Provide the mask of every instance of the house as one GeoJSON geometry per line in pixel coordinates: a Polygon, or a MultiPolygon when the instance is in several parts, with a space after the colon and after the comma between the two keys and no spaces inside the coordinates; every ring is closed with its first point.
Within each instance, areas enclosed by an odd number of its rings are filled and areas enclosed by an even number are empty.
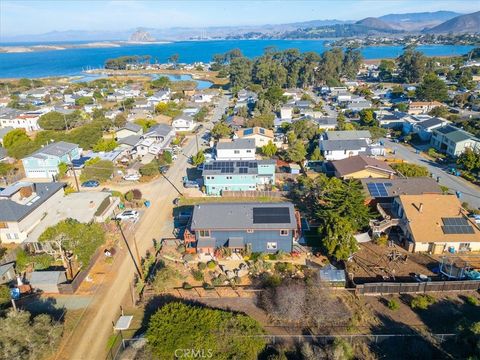
{"type": "Polygon", "coordinates": [[[22,159],[22,161],[25,172],[26,178],[45,178],[50,179],[54,176],[58,175],[58,164],[63,163],[70,164],[72,160],[80,158],[81,150],[77,144],[61,141],[59,142],[51,143],[45,146],[28,156],[22,159]]]}
{"type": "Polygon", "coordinates": [[[303,93],[302,89],[294,88],[292,89],[288,89],[284,90],[283,95],[284,96],[285,96],[294,100],[294,101],[298,101],[301,100],[303,93]]]}
{"type": "Polygon", "coordinates": [[[314,120],[318,125],[319,129],[326,130],[333,130],[337,127],[338,123],[336,118],[330,117],[321,117],[319,118],[315,118],[314,120]]]}
{"type": "Polygon", "coordinates": [[[274,140],[274,135],[272,130],[259,127],[249,128],[241,129],[235,132],[236,137],[240,138],[255,139],[255,147],[261,147],[265,145],[274,140]]]}
{"type": "Polygon", "coordinates": [[[236,131],[240,129],[246,125],[246,121],[247,121],[244,117],[236,115],[232,115],[234,116],[229,116],[226,121],[226,122],[230,127],[236,131]]]}
{"type": "Polygon", "coordinates": [[[147,99],[149,105],[155,105],[161,102],[168,102],[170,99],[171,93],[170,89],[165,89],[163,90],[159,90],[149,97],[147,99]]]}
{"type": "Polygon", "coordinates": [[[34,271],[30,273],[29,278],[29,282],[32,288],[40,290],[45,293],[60,293],[59,285],[67,282],[65,271],[56,271],[34,271]]]}
{"type": "Polygon", "coordinates": [[[379,126],[381,127],[393,129],[403,129],[404,125],[409,117],[409,115],[405,113],[396,111],[391,112],[383,109],[381,110],[374,111],[375,118],[379,122],[379,126]]]}
{"type": "MultiPolygon", "coordinates": [[[[171,142],[175,137],[175,130],[171,126],[164,124],[159,124],[154,126],[141,136],[140,141],[134,147],[132,151],[140,156],[148,154],[157,155],[163,151],[168,148],[171,142]]],[[[135,138],[129,137],[123,140],[129,139],[129,141],[135,138]]]]}
{"type": "Polygon", "coordinates": [[[292,252],[294,242],[298,240],[300,232],[300,218],[292,203],[286,202],[278,203],[207,203],[194,206],[192,218],[188,228],[185,233],[185,242],[186,248],[201,253],[213,253],[216,248],[226,247],[235,252],[245,250],[252,252],[263,252],[274,253],[279,251],[292,252]]]}
{"type": "Polygon", "coordinates": [[[431,102],[411,102],[409,105],[408,114],[415,115],[421,114],[425,114],[429,112],[433,109],[437,107],[443,106],[445,105],[437,101],[433,101],[431,102]]]}
{"type": "Polygon", "coordinates": [[[193,97],[193,102],[198,103],[208,103],[212,102],[215,95],[214,93],[211,93],[203,91],[203,92],[196,93],[193,97]]]}
{"type": "Polygon", "coordinates": [[[480,232],[474,220],[467,216],[467,211],[462,208],[460,201],[455,195],[429,194],[419,195],[401,195],[395,198],[391,211],[392,217],[388,222],[393,226],[398,226],[402,233],[402,241],[405,248],[414,252],[429,252],[433,254],[441,254],[446,251],[452,252],[475,251],[480,251],[480,232]]]}
{"type": "Polygon", "coordinates": [[[325,159],[330,161],[343,159],[361,154],[366,154],[369,150],[371,146],[371,135],[369,131],[363,130],[358,131],[356,130],[348,130],[346,131],[328,131],[320,136],[319,145],[320,150],[325,159]]]}
{"type": "Polygon", "coordinates": [[[195,128],[196,124],[195,120],[194,120],[193,116],[185,113],[183,113],[173,119],[172,124],[173,129],[177,132],[187,131],[191,131],[195,128]]]}
{"type": "Polygon", "coordinates": [[[15,281],[16,279],[15,266],[15,262],[10,262],[0,265],[0,285],[9,284],[15,281]]]}
{"type": "Polygon", "coordinates": [[[379,178],[368,178],[360,179],[367,199],[375,200],[382,203],[391,203],[396,196],[403,195],[419,195],[427,193],[432,193],[441,194],[443,193],[438,183],[433,179],[429,177],[414,177],[410,178],[394,178],[386,180],[379,178]]]}
{"type": "Polygon", "coordinates": [[[255,92],[244,90],[246,89],[241,89],[243,90],[238,91],[237,96],[237,102],[241,102],[254,103],[257,101],[258,97],[258,96],[255,92]]]}
{"type": "Polygon", "coordinates": [[[27,239],[27,235],[37,226],[49,211],[51,211],[53,205],[58,199],[63,197],[65,184],[56,182],[44,183],[18,182],[0,191],[0,241],[6,243],[14,242],[20,243],[27,239]]]}
{"type": "Polygon", "coordinates": [[[280,109],[280,118],[283,120],[288,120],[292,119],[293,111],[293,107],[291,106],[282,106],[280,109]]]}
{"type": "Polygon", "coordinates": [[[206,195],[221,195],[223,191],[253,191],[258,189],[262,189],[275,184],[275,166],[276,162],[272,160],[231,161],[221,161],[215,160],[204,164],[202,175],[206,195]]]}
{"type": "Polygon", "coordinates": [[[219,141],[216,146],[216,160],[255,160],[255,152],[256,148],[254,139],[235,139],[234,140],[224,139],[219,141]]]}
{"type": "Polygon", "coordinates": [[[480,140],[464,130],[457,128],[450,124],[445,126],[434,129],[429,143],[436,149],[447,154],[448,155],[454,157],[460,155],[468,148],[475,150],[480,148],[480,140]]]}
{"type": "Polygon", "coordinates": [[[386,162],[378,160],[374,158],[363,155],[359,155],[346,158],[342,160],[334,161],[332,163],[336,177],[344,179],[380,178],[391,179],[396,173],[386,162]]]}
{"type": "Polygon", "coordinates": [[[50,110],[46,109],[31,111],[27,111],[8,108],[2,108],[0,111],[0,128],[11,127],[17,129],[17,128],[24,129],[28,132],[38,131],[42,129],[39,127],[38,122],[39,117],[50,110]]]}
{"type": "Polygon", "coordinates": [[[348,106],[347,104],[347,109],[350,110],[354,112],[359,112],[366,109],[370,109],[372,107],[372,103],[369,101],[363,98],[356,98],[350,100],[348,106]]]}
{"type": "Polygon", "coordinates": [[[417,134],[422,141],[430,141],[432,134],[432,130],[445,126],[451,122],[444,119],[436,117],[431,117],[429,118],[413,124],[413,130],[412,132],[417,134]]]}
{"type": "Polygon", "coordinates": [[[3,139],[6,134],[14,129],[13,127],[3,127],[5,128],[0,128],[0,145],[4,146],[3,145],[3,139]]]}
{"type": "Polygon", "coordinates": [[[118,129],[115,133],[115,137],[117,140],[125,138],[129,136],[136,135],[141,135],[143,134],[143,130],[142,126],[139,125],[131,122],[127,122],[122,128],[118,129]]]}

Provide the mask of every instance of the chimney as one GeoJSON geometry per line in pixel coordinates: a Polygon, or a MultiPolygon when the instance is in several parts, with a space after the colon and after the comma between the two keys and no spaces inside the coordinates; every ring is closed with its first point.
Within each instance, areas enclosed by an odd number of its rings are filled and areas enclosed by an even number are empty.
{"type": "Polygon", "coordinates": [[[419,208],[419,212],[422,213],[423,211],[423,203],[420,203],[419,208]]]}

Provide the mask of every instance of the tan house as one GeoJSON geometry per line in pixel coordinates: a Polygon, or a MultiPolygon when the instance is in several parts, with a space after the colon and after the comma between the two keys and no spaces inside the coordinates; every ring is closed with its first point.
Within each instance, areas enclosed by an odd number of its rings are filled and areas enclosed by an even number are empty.
{"type": "Polygon", "coordinates": [[[395,217],[390,221],[395,221],[402,231],[404,246],[412,252],[429,252],[435,254],[440,254],[446,251],[453,252],[480,251],[480,231],[473,219],[468,217],[466,211],[462,207],[459,199],[454,195],[430,194],[423,194],[419,195],[401,195],[395,198],[390,212],[395,217]]]}
{"type": "Polygon", "coordinates": [[[445,105],[437,101],[433,101],[431,102],[411,102],[409,105],[408,114],[413,115],[425,114],[429,112],[433,109],[437,107],[443,106],[445,105]]]}
{"type": "Polygon", "coordinates": [[[269,141],[274,141],[274,134],[272,130],[259,127],[254,127],[250,128],[241,129],[235,132],[235,137],[238,138],[255,139],[255,147],[261,147],[269,143],[269,141]]]}
{"type": "Polygon", "coordinates": [[[379,178],[388,179],[393,177],[396,173],[386,162],[378,160],[374,158],[362,155],[348,157],[342,160],[338,160],[331,163],[335,172],[335,176],[344,179],[352,179],[375,178],[379,178]]]}

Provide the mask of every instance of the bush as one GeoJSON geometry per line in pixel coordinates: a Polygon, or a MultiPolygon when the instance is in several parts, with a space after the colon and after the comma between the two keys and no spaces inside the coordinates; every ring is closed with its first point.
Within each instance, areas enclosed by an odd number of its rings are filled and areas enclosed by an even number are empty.
{"type": "Polygon", "coordinates": [[[467,296],[465,302],[470,305],[475,306],[479,306],[480,304],[480,302],[476,297],[472,296],[467,296]]]}
{"type": "Polygon", "coordinates": [[[182,286],[183,289],[186,290],[191,290],[193,288],[192,285],[187,282],[184,282],[182,286]]]}
{"type": "Polygon", "coordinates": [[[171,267],[167,266],[159,270],[158,270],[152,283],[153,288],[157,292],[162,292],[171,288],[177,286],[178,281],[183,279],[183,276],[175,269],[171,267]]]}
{"type": "Polygon", "coordinates": [[[384,235],[383,235],[376,237],[375,242],[377,245],[382,246],[386,246],[388,243],[388,236],[384,235]]]}
{"type": "Polygon", "coordinates": [[[127,191],[124,196],[125,200],[131,202],[134,198],[133,193],[130,189],[130,191],[127,191]]]}
{"type": "Polygon", "coordinates": [[[193,260],[194,259],[192,254],[186,253],[188,254],[184,254],[183,259],[184,261],[189,262],[193,260]]]}
{"type": "Polygon", "coordinates": [[[207,264],[203,262],[199,262],[197,266],[198,266],[198,269],[202,271],[205,270],[207,265],[205,265],[207,264]]]}
{"type": "Polygon", "coordinates": [[[411,301],[410,305],[412,309],[419,309],[424,310],[428,308],[428,307],[436,302],[436,299],[430,295],[419,295],[415,297],[411,301]]]}
{"type": "Polygon", "coordinates": [[[214,290],[214,288],[215,288],[213,284],[210,284],[206,282],[205,281],[202,285],[205,290],[214,290]]]}
{"type": "Polygon", "coordinates": [[[279,262],[275,264],[275,270],[281,273],[289,272],[292,273],[295,271],[295,267],[294,264],[285,262],[279,262]]]}
{"type": "Polygon", "coordinates": [[[183,254],[185,251],[186,250],[184,245],[182,244],[180,244],[176,249],[178,252],[183,254]]]}
{"type": "Polygon", "coordinates": [[[216,265],[216,262],[213,260],[209,260],[211,261],[208,261],[207,265],[208,269],[212,270],[215,269],[216,265]]]}
{"type": "Polygon", "coordinates": [[[398,302],[394,299],[390,299],[387,304],[387,306],[390,310],[394,311],[399,309],[400,306],[398,302]]]}
{"type": "Polygon", "coordinates": [[[199,281],[203,281],[204,279],[204,275],[202,271],[198,270],[192,270],[192,275],[194,279],[194,280],[199,281]]]}
{"type": "Polygon", "coordinates": [[[216,278],[212,280],[212,284],[215,286],[220,286],[224,284],[224,280],[223,282],[222,279],[219,277],[216,278]]]}
{"type": "Polygon", "coordinates": [[[279,275],[275,274],[270,275],[266,273],[263,279],[263,286],[266,287],[276,287],[278,286],[282,283],[282,279],[279,275]]]}
{"type": "Polygon", "coordinates": [[[142,198],[142,192],[138,189],[135,189],[131,190],[131,191],[133,195],[133,199],[137,200],[141,200],[142,198]]]}

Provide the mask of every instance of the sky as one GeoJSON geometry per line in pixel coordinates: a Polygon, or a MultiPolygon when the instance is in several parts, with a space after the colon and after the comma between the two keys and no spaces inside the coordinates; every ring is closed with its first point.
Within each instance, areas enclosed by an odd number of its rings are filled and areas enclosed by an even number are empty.
{"type": "Polygon", "coordinates": [[[40,34],[52,31],[79,30],[103,31],[108,30],[120,31],[141,27],[161,28],[178,27],[202,27],[215,26],[276,24],[312,20],[330,19],[347,20],[358,20],[371,16],[379,16],[391,13],[399,13],[448,10],[464,13],[474,12],[480,10],[480,2],[473,0],[334,0],[327,1],[319,0],[264,0],[252,1],[248,0],[212,1],[197,0],[153,1],[113,0],[109,1],[93,0],[24,1],[18,0],[0,0],[0,36],[6,36],[30,34],[40,34]]]}

